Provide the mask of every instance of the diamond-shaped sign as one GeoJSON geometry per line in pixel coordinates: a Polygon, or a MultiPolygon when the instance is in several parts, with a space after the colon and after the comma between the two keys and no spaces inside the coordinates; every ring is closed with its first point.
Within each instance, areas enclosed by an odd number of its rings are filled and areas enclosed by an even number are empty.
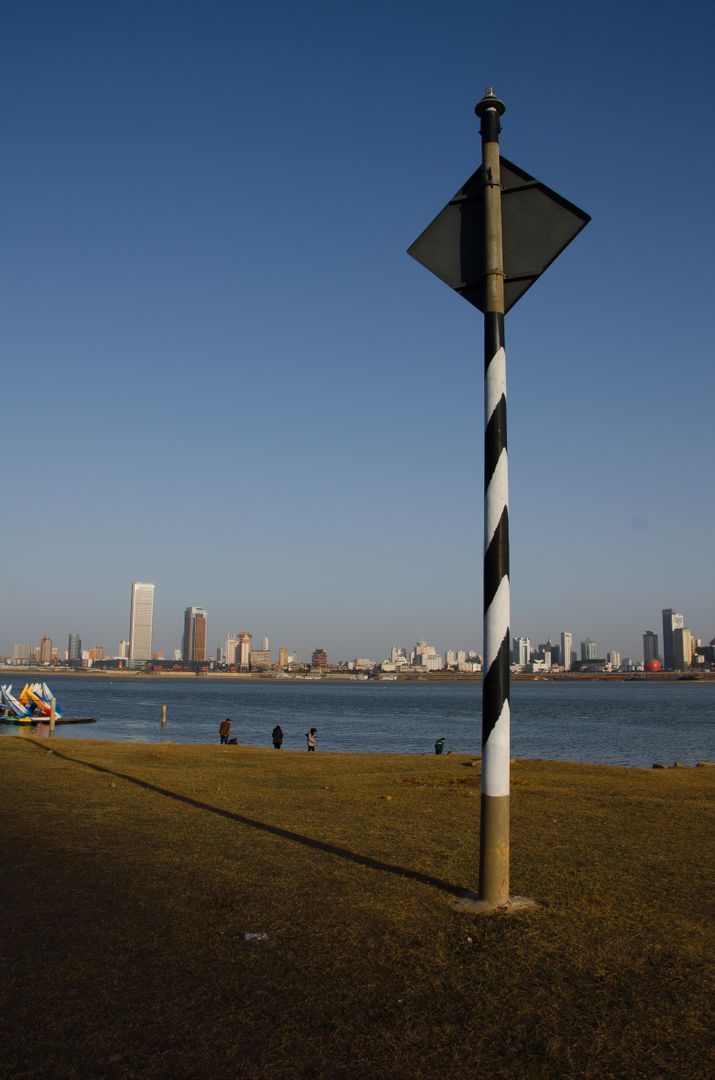
{"type": "MultiPolygon", "coordinates": [[[[504,158],[500,157],[502,201],[505,312],[511,308],[590,220],[590,216],[504,158]]],[[[409,254],[483,312],[484,243],[483,238],[482,168],[480,167],[408,249],[409,254]]]]}

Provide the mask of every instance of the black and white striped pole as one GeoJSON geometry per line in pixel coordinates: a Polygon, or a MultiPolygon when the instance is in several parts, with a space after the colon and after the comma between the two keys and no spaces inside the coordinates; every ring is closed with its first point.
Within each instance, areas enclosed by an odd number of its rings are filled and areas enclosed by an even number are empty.
{"type": "Polygon", "coordinates": [[[410,247],[408,253],[484,314],[485,372],[485,444],[483,613],[482,766],[479,878],[479,897],[469,893],[459,905],[470,911],[520,910],[533,902],[509,895],[510,644],[509,523],[504,316],[590,220],[588,215],[499,154],[500,118],[506,109],[490,86],[475,110],[481,121],[482,163],[410,247]]]}
{"type": "Polygon", "coordinates": [[[509,524],[505,345],[504,338],[504,280],[499,141],[500,119],[506,108],[490,87],[474,110],[481,119],[482,156],[484,268],[483,289],[485,384],[483,624],[482,751],[479,887],[479,901],[490,907],[501,907],[509,902],[510,654],[509,524]]]}

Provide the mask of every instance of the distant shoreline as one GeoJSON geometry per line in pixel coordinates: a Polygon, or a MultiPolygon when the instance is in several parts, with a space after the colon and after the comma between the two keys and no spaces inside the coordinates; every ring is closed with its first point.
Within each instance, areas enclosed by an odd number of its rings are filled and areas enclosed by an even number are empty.
{"type": "MultiPolygon", "coordinates": [[[[214,681],[287,682],[329,683],[334,682],[411,682],[430,683],[453,682],[482,682],[482,673],[433,672],[422,674],[399,674],[395,677],[373,676],[366,679],[358,674],[338,672],[323,675],[229,672],[158,671],[154,672],[115,670],[91,670],[44,667],[22,667],[0,666],[0,677],[10,676],[21,679],[25,676],[40,676],[44,678],[69,677],[96,679],[122,679],[154,681],[158,679],[206,679],[214,681]]],[[[619,682],[629,681],[654,683],[715,682],[715,672],[681,673],[676,672],[636,673],[518,673],[510,675],[513,682],[591,682],[596,681],[619,682]]]]}

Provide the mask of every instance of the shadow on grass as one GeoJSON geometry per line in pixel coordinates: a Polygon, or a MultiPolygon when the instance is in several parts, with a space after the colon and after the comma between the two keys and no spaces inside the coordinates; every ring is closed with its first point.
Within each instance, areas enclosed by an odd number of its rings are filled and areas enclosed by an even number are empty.
{"type": "Polygon", "coordinates": [[[54,748],[50,749],[30,738],[26,741],[45,753],[51,753],[67,762],[81,765],[97,772],[121,779],[137,787],[243,825],[346,860],[362,866],[430,886],[454,896],[463,897],[464,888],[427,874],[381,861],[368,856],[353,852],[348,849],[309,837],[299,833],[250,818],[244,815],[224,809],[158,786],[133,776],[115,771],[106,767],[64,754],[54,748]]]}

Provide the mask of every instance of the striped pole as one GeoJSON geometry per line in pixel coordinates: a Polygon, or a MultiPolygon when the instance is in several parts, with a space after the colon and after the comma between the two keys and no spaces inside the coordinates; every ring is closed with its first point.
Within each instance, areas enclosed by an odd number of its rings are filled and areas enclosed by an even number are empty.
{"type": "Polygon", "coordinates": [[[483,624],[482,757],[479,898],[485,906],[501,907],[509,902],[509,785],[510,741],[509,668],[510,624],[507,425],[506,420],[506,374],[504,340],[504,283],[499,146],[500,118],[506,108],[490,86],[475,110],[481,121],[484,231],[485,451],[483,624]]]}

